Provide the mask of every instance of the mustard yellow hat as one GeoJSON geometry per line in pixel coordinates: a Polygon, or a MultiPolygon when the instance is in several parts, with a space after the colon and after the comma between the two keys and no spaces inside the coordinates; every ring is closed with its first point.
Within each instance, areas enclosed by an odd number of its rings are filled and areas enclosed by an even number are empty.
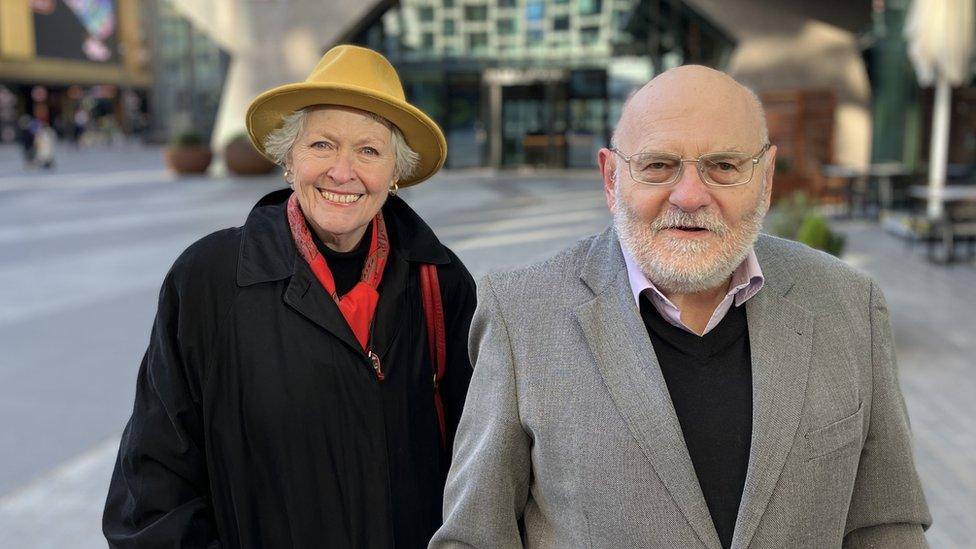
{"type": "Polygon", "coordinates": [[[417,168],[412,176],[399,182],[401,188],[419,183],[429,178],[441,168],[446,159],[447,145],[443,133],[434,121],[423,112],[406,101],[401,82],[394,68],[384,56],[370,49],[348,45],[339,45],[326,52],[315,68],[304,82],[283,85],[263,92],[249,106],[246,116],[246,125],[250,139],[259,152],[273,161],[264,148],[264,140],[269,133],[281,126],[283,117],[303,108],[319,104],[347,106],[380,115],[398,127],[403,134],[407,143],[420,157],[417,168]]]}

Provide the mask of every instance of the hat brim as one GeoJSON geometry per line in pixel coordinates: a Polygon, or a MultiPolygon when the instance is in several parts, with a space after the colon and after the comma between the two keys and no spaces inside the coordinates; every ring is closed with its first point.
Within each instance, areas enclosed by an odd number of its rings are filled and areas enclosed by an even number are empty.
{"type": "Polygon", "coordinates": [[[268,134],[281,126],[283,117],[303,108],[315,105],[338,105],[359,109],[381,116],[399,128],[408,144],[420,157],[414,174],[397,182],[401,188],[417,184],[431,177],[442,167],[446,159],[447,149],[446,139],[437,124],[419,109],[397,98],[378,93],[369,89],[348,85],[297,83],[280,86],[262,93],[251,103],[246,115],[246,124],[249,136],[255,147],[266,157],[273,161],[264,148],[264,141],[268,134]]]}

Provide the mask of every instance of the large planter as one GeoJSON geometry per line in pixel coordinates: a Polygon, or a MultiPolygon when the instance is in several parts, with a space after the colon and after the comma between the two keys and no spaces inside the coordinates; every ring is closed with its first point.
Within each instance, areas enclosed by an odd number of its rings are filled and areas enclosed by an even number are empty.
{"type": "Polygon", "coordinates": [[[205,145],[189,146],[170,147],[164,150],[164,158],[168,167],[175,172],[181,174],[197,174],[204,173],[208,168],[212,160],[213,154],[209,147],[205,145]]]}
{"type": "Polygon", "coordinates": [[[247,138],[238,138],[230,141],[224,148],[224,161],[229,171],[234,174],[239,175],[263,175],[269,173],[275,169],[276,165],[267,159],[256,150],[247,138]]]}

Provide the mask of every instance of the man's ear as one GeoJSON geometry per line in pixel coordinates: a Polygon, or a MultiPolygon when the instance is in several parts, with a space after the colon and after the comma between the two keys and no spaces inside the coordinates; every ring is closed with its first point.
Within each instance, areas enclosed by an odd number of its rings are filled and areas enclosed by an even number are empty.
{"type": "Polygon", "coordinates": [[[597,159],[603,181],[604,192],[608,207],[612,213],[615,209],[615,186],[617,183],[615,179],[616,161],[615,154],[609,148],[600,148],[597,159]]]}
{"type": "Polygon", "coordinates": [[[765,210],[768,211],[771,204],[771,198],[774,181],[777,147],[772,144],[766,154],[767,162],[764,175],[766,179],[764,203],[765,205],[765,210]]]}

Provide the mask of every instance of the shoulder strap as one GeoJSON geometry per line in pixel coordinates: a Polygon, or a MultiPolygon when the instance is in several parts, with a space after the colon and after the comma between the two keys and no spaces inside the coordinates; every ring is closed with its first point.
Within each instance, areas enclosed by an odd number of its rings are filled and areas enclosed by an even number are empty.
{"type": "Polygon", "coordinates": [[[436,265],[430,264],[422,264],[420,268],[422,302],[426,322],[430,355],[433,367],[433,378],[434,400],[441,436],[442,447],[446,447],[447,439],[445,412],[440,391],[440,382],[443,378],[446,370],[446,341],[442,300],[436,265]]]}

